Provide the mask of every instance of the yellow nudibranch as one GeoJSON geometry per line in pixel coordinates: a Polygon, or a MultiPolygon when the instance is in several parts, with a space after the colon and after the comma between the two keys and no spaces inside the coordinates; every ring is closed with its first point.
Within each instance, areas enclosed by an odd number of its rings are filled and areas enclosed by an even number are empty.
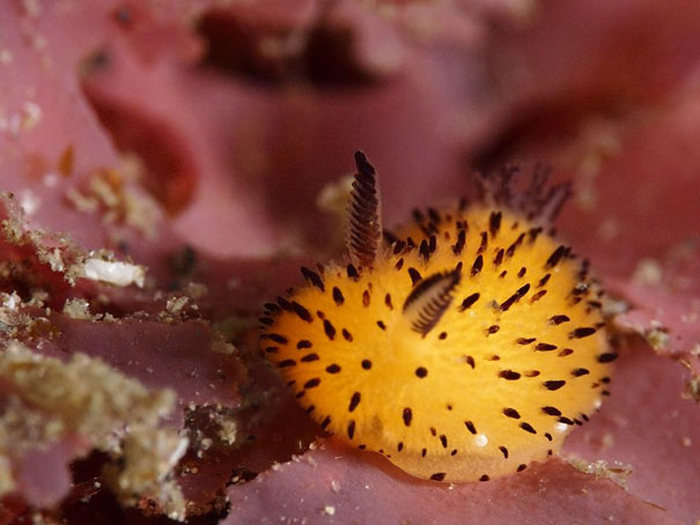
{"type": "Polygon", "coordinates": [[[462,203],[443,211],[414,212],[415,223],[400,234],[383,233],[379,214],[380,200],[375,170],[360,151],[355,154],[357,170],[348,208],[347,262],[301,269],[308,285],[265,305],[261,344],[267,358],[275,364],[307,412],[325,429],[357,447],[382,454],[401,469],[419,478],[453,482],[483,481],[525,469],[533,461],[542,461],[560,449],[568,432],[597,410],[606,391],[615,354],[608,345],[600,300],[604,292],[588,275],[588,265],[552,237],[551,222],[569,193],[566,185],[547,187],[547,175],[536,170],[524,192],[513,192],[513,170],[483,179],[482,201],[468,206],[462,203]]]}

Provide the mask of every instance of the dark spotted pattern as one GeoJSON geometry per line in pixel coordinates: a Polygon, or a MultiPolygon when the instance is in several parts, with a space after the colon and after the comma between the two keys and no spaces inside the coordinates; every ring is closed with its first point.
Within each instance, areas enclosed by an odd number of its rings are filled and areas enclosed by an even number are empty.
{"type": "Polygon", "coordinates": [[[526,189],[531,209],[514,221],[507,186],[490,188],[498,208],[467,218],[462,210],[416,212],[413,237],[381,231],[378,188],[373,168],[360,153],[350,209],[349,257],[342,267],[332,265],[300,269],[309,285],[265,305],[261,321],[261,348],[293,390],[300,404],[323,428],[350,441],[359,448],[377,451],[401,466],[411,457],[424,460],[420,476],[437,481],[459,481],[466,461],[483,458],[505,465],[494,469],[473,467],[470,480],[487,481],[506,472],[524,471],[530,459],[540,460],[560,447],[564,433],[552,431],[557,423],[573,427],[587,422],[591,404],[572,405],[572,398],[596,399],[609,394],[605,366],[617,357],[595,334],[604,327],[600,289],[588,276],[588,264],[577,262],[569,247],[552,245],[550,225],[534,226],[525,215],[535,218],[549,198],[559,203],[561,191],[546,197],[541,181],[526,189]],[[479,386],[461,393],[446,386],[462,384],[479,386]],[[455,378],[442,378],[451,362],[455,364],[455,378]],[[327,408],[335,395],[341,395],[338,411],[327,408]],[[397,329],[410,326],[414,340],[397,329]],[[493,402],[481,402],[482,391],[493,397],[493,402]],[[381,435],[396,435],[394,442],[381,441],[381,435]],[[521,441],[534,455],[522,455],[521,441]],[[600,341],[599,349],[591,355],[590,347],[600,341]],[[452,473],[448,460],[461,467],[452,473]],[[532,406],[529,391],[540,400],[532,406]],[[527,322],[520,321],[521,312],[528,312],[527,322]],[[455,433],[456,421],[466,429],[455,433]]]}

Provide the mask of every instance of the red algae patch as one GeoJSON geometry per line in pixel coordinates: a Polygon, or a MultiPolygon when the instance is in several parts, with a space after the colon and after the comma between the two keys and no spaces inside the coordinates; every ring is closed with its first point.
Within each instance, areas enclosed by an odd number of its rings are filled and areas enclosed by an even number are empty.
{"type": "Polygon", "coordinates": [[[436,517],[445,522],[501,523],[522,521],[525,515],[527,522],[550,523],[562,521],[562,513],[583,520],[595,520],[603,512],[607,519],[645,523],[677,523],[662,510],[638,500],[610,481],[582,473],[558,458],[532,468],[518,476],[496,479],[489,483],[442,485],[421,481],[404,474],[382,458],[375,456],[371,468],[366,468],[367,456],[334,440],[317,443],[315,449],[277,466],[246,485],[232,487],[227,491],[231,502],[231,514],[224,523],[239,523],[254,520],[261,516],[280,521],[290,522],[307,520],[311,522],[327,520],[339,523],[400,523],[404,522],[425,523],[434,521],[436,517]]]}

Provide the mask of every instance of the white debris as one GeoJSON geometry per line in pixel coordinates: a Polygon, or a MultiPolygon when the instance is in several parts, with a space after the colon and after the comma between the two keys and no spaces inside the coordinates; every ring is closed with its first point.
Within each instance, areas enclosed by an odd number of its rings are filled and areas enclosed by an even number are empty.
{"type": "Polygon", "coordinates": [[[485,447],[488,443],[488,439],[486,435],[482,434],[477,434],[474,438],[475,445],[479,447],[485,447]]]}
{"type": "Polygon", "coordinates": [[[8,309],[13,311],[17,311],[17,307],[22,301],[18,294],[14,290],[12,294],[3,294],[3,301],[2,306],[8,309]]]}
{"type": "Polygon", "coordinates": [[[35,194],[29,190],[23,190],[19,195],[19,203],[26,216],[30,216],[34,214],[38,210],[41,203],[41,199],[35,194]]]}
{"type": "Polygon", "coordinates": [[[32,101],[28,101],[23,104],[22,109],[22,113],[21,126],[23,130],[29,130],[33,128],[41,121],[42,115],[42,111],[39,105],[32,101]]]}
{"type": "Polygon", "coordinates": [[[663,271],[659,262],[650,258],[644,258],[638,262],[632,275],[632,280],[636,283],[649,286],[657,286],[661,283],[663,276],[663,271]]]}
{"type": "Polygon", "coordinates": [[[69,298],[64,302],[63,313],[72,319],[91,320],[92,316],[90,312],[89,304],[87,300],[80,298],[69,298]]]}
{"type": "Polygon", "coordinates": [[[79,276],[93,280],[108,283],[117,286],[127,286],[135,283],[141,289],[144,285],[146,269],[142,266],[124,262],[114,261],[107,261],[97,258],[89,258],[83,263],[82,272],[78,272],[79,276]]]}

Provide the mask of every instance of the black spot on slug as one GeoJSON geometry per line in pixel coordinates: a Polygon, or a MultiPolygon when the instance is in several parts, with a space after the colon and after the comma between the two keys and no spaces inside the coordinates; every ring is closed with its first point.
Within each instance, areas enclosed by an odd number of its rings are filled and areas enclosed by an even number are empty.
{"type": "Polygon", "coordinates": [[[304,277],[309,283],[318,288],[323,292],[325,291],[324,283],[322,279],[319,274],[312,270],[306,267],[302,266],[301,268],[301,272],[304,277]]]}
{"type": "Polygon", "coordinates": [[[357,270],[353,264],[348,264],[346,268],[347,277],[355,281],[359,278],[359,274],[357,270]]]}
{"type": "Polygon", "coordinates": [[[555,407],[551,406],[543,406],[541,410],[546,414],[552,416],[561,416],[561,411],[555,407]]]}
{"type": "Polygon", "coordinates": [[[320,378],[313,378],[304,383],[303,388],[306,389],[310,389],[318,386],[321,382],[320,378]]]}
{"type": "Polygon", "coordinates": [[[507,311],[513,304],[521,299],[525,295],[526,295],[530,288],[530,284],[528,283],[521,287],[503,303],[500,307],[500,311],[507,311]]]}
{"type": "Polygon", "coordinates": [[[547,293],[547,289],[543,289],[533,295],[530,299],[530,303],[534,303],[539,300],[547,293]]]}
{"type": "Polygon", "coordinates": [[[499,230],[501,226],[502,217],[502,213],[500,212],[491,212],[489,220],[489,230],[492,237],[495,237],[499,230]]]}
{"type": "Polygon", "coordinates": [[[592,327],[580,327],[575,329],[569,333],[569,338],[584,338],[594,334],[597,330],[592,327]]]}
{"type": "Polygon", "coordinates": [[[403,252],[406,247],[406,243],[402,240],[396,240],[393,246],[393,254],[396,255],[401,254],[399,253],[403,252]]]}
{"type": "Polygon", "coordinates": [[[262,335],[261,338],[265,338],[273,341],[279,344],[287,344],[289,340],[285,337],[281,335],[274,333],[268,333],[262,335]]]}
{"type": "Polygon", "coordinates": [[[403,409],[403,411],[402,415],[405,426],[410,426],[412,419],[412,412],[411,408],[407,407],[403,409]]]}
{"type": "Polygon", "coordinates": [[[506,257],[508,258],[512,258],[514,254],[516,249],[521,245],[526,234],[522,233],[521,233],[517,239],[510,245],[506,251],[506,257]]]}
{"type": "Polygon", "coordinates": [[[411,279],[413,285],[414,285],[419,281],[423,278],[422,277],[420,273],[416,269],[411,267],[408,270],[409,275],[411,279]]]}
{"type": "Polygon", "coordinates": [[[297,315],[298,317],[307,322],[311,323],[313,319],[311,315],[308,310],[296,301],[292,301],[291,304],[293,310],[297,315]]]}
{"type": "Polygon", "coordinates": [[[518,426],[529,433],[536,434],[536,430],[528,423],[527,422],[523,422],[518,426]]]}
{"type": "Polygon", "coordinates": [[[495,266],[499,266],[503,261],[505,250],[501,248],[499,250],[494,258],[493,263],[495,266]]]}
{"type": "Polygon", "coordinates": [[[426,261],[428,260],[430,256],[430,252],[427,240],[423,239],[425,240],[422,240],[419,246],[419,253],[424,260],[426,261]]]}
{"type": "Polygon", "coordinates": [[[458,237],[456,243],[452,246],[453,254],[457,255],[461,254],[466,242],[466,230],[459,230],[458,237]]]}
{"type": "Polygon", "coordinates": [[[550,380],[543,382],[543,386],[549,390],[553,391],[557,390],[561,388],[565,385],[566,381],[562,380],[550,380]]]}
{"type": "Polygon", "coordinates": [[[566,315],[560,314],[562,315],[555,315],[549,318],[548,322],[551,324],[558,325],[562,323],[570,321],[570,318],[566,315]]]}
{"type": "Polygon", "coordinates": [[[505,415],[510,418],[516,419],[520,419],[521,416],[517,410],[513,408],[504,408],[503,411],[504,415],[505,415]]]}
{"type": "Polygon", "coordinates": [[[344,302],[344,297],[341,291],[338,287],[333,287],[332,293],[334,301],[335,301],[336,305],[341,306],[344,302]]]}
{"type": "Polygon", "coordinates": [[[475,276],[480,273],[483,267],[483,259],[482,255],[478,255],[475,260],[472,266],[471,273],[471,277],[475,276]]]}
{"type": "Polygon", "coordinates": [[[323,322],[324,327],[324,331],[326,335],[331,341],[334,340],[335,335],[336,331],[334,327],[330,322],[329,320],[325,319],[323,322]]]}
{"type": "Polygon", "coordinates": [[[477,254],[482,254],[486,249],[488,245],[488,233],[486,232],[481,232],[481,240],[480,245],[477,251],[477,254]]]}
{"type": "Polygon", "coordinates": [[[480,295],[479,293],[473,293],[463,300],[463,301],[460,306],[460,311],[463,311],[469,308],[479,299],[480,295]]]}
{"type": "Polygon", "coordinates": [[[560,245],[549,257],[546,262],[545,268],[550,269],[557,265],[563,257],[564,258],[568,253],[569,249],[562,245],[560,245]]]}
{"type": "Polygon", "coordinates": [[[361,396],[360,392],[354,392],[352,396],[351,397],[348,409],[349,412],[353,412],[357,407],[359,404],[361,400],[361,396]]]}

